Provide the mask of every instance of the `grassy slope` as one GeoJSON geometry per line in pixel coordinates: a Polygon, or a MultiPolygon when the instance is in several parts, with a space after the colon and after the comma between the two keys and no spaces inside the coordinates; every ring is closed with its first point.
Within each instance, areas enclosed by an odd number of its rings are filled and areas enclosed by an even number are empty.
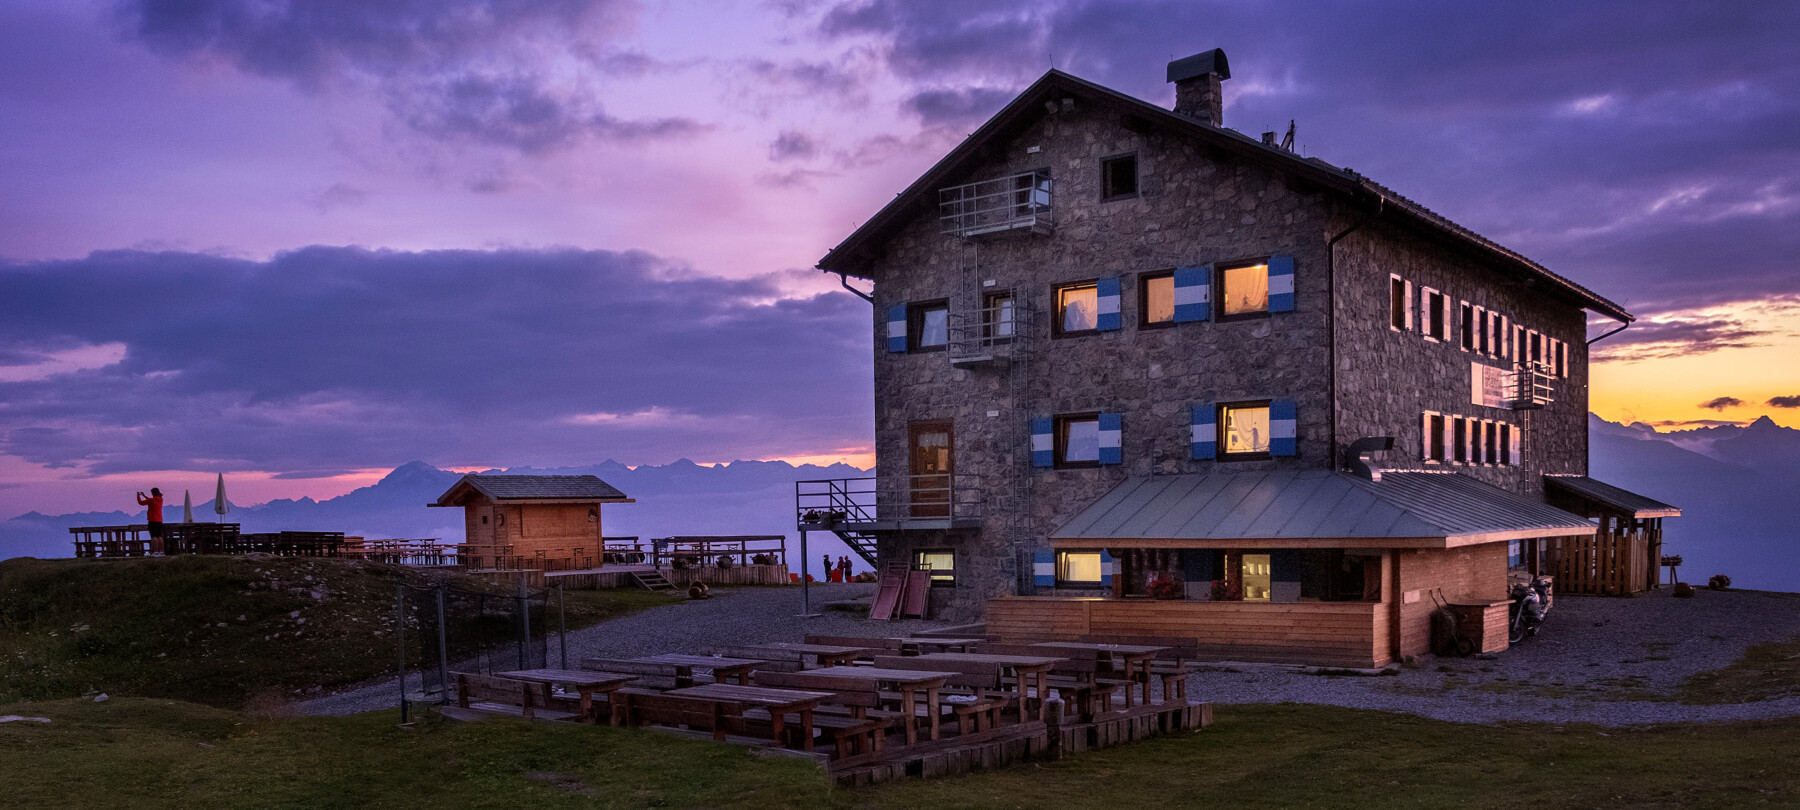
{"type": "MultiPolygon", "coordinates": [[[[393,638],[395,584],[423,585],[437,581],[438,574],[397,566],[323,559],[256,557],[181,557],[133,560],[11,560],[0,562],[0,701],[77,696],[91,691],[191,700],[227,707],[241,706],[249,699],[358,682],[392,672],[396,655],[393,638]]],[[[634,591],[570,592],[569,625],[574,628],[669,601],[668,597],[634,591]]],[[[510,633],[510,623],[492,616],[472,618],[465,637],[510,633]]],[[[458,587],[499,589],[482,582],[458,578],[458,587]]]]}
{"type": "Polygon", "coordinates": [[[908,780],[862,791],[832,790],[811,764],[788,759],[758,759],[740,749],[661,733],[509,721],[462,724],[429,721],[413,732],[396,729],[392,711],[345,718],[250,720],[231,712],[169,700],[116,699],[103,703],[64,701],[0,706],[0,712],[52,717],[53,724],[0,724],[0,793],[24,806],[93,807],[659,807],[956,808],[1022,807],[1472,807],[1476,808],[1800,806],[1800,721],[1626,730],[1534,725],[1473,726],[1356,710],[1285,705],[1221,707],[1219,723],[1204,733],[1161,739],[1043,764],[940,780],[908,780]]]}

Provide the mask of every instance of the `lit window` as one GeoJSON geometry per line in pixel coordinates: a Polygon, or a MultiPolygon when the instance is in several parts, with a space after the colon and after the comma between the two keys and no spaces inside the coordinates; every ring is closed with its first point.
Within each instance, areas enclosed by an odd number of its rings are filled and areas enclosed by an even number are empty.
{"type": "Polygon", "coordinates": [[[1269,601],[1271,592],[1271,554],[1244,554],[1241,558],[1241,576],[1243,601],[1269,601]]]}
{"type": "Polygon", "coordinates": [[[1135,155],[1125,155],[1102,160],[1103,199],[1109,200],[1136,197],[1138,192],[1137,164],[1135,155]]]}
{"type": "Polygon", "coordinates": [[[1102,584],[1102,566],[1101,553],[1097,551],[1066,551],[1056,553],[1056,580],[1058,585],[1078,585],[1098,587],[1102,584]]]}
{"type": "Polygon", "coordinates": [[[1266,264],[1248,265],[1222,268],[1219,273],[1220,293],[1218,297],[1223,308],[1223,317],[1263,313],[1268,311],[1268,268],[1266,264]]]}
{"type": "Polygon", "coordinates": [[[1099,461],[1099,418],[1097,414],[1058,416],[1056,422],[1056,465],[1066,467],[1097,466],[1099,461]]]}
{"type": "Polygon", "coordinates": [[[941,349],[948,344],[948,302],[938,301],[911,305],[908,309],[908,332],[909,350],[930,350],[941,349]]]}
{"type": "Polygon", "coordinates": [[[1097,284],[1092,282],[1056,287],[1055,292],[1056,318],[1056,331],[1059,335],[1096,331],[1098,326],[1098,307],[1097,284]]]}
{"type": "Polygon", "coordinates": [[[1220,405],[1219,418],[1225,443],[1221,454],[1223,458],[1265,456],[1269,454],[1270,421],[1269,407],[1267,402],[1220,405]]]}
{"type": "Polygon", "coordinates": [[[1140,294],[1141,309],[1140,325],[1144,327],[1153,327],[1173,324],[1175,311],[1174,276],[1172,272],[1141,275],[1140,294]]]}
{"type": "Polygon", "coordinates": [[[950,550],[923,550],[913,553],[913,569],[930,571],[931,587],[954,587],[956,583],[954,553],[950,550]]]}

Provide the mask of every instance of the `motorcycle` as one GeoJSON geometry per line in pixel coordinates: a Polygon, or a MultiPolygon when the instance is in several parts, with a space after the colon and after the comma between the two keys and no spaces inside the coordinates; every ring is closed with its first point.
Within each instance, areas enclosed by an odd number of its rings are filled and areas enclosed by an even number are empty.
{"type": "Polygon", "coordinates": [[[1518,644],[1528,637],[1536,635],[1547,614],[1550,604],[1551,584],[1541,577],[1534,577],[1530,583],[1519,583],[1513,586],[1510,596],[1512,600],[1510,607],[1509,644],[1518,644]]]}

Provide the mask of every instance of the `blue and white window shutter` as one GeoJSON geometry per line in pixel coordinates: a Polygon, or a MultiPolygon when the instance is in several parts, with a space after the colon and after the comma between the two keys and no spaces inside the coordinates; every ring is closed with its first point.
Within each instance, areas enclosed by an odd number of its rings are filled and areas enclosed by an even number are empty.
{"type": "Polygon", "coordinates": [[[1174,299],[1175,305],[1173,321],[1178,322],[1206,321],[1210,319],[1210,281],[1212,273],[1210,267],[1188,267],[1176,269],[1174,276],[1174,299]]]}
{"type": "Polygon", "coordinates": [[[1109,588],[1113,587],[1114,576],[1116,572],[1116,563],[1113,557],[1105,550],[1101,550],[1100,554],[1101,566],[1101,583],[1102,587],[1109,588]]]}
{"type": "Polygon", "coordinates": [[[907,352],[907,306],[902,304],[888,307],[887,330],[887,351],[892,352],[907,352]]]}
{"type": "Polygon", "coordinates": [[[1103,465],[1122,464],[1122,415],[1117,413],[1101,413],[1098,418],[1099,442],[1098,463],[1103,465]]]}
{"type": "Polygon", "coordinates": [[[1054,439],[1054,420],[1048,417],[1041,417],[1032,419],[1031,428],[1031,458],[1033,467],[1053,467],[1055,462],[1054,439]]]}
{"type": "Polygon", "coordinates": [[[1217,436],[1216,409],[1210,404],[1192,406],[1191,412],[1191,444],[1192,458],[1198,460],[1209,460],[1217,457],[1217,436]]]}
{"type": "Polygon", "coordinates": [[[1033,567],[1033,585],[1042,588],[1053,588],[1055,584],[1055,552],[1051,550],[1039,550],[1034,552],[1033,567]]]}
{"type": "Polygon", "coordinates": [[[1297,409],[1294,401],[1277,399],[1270,402],[1269,410],[1270,428],[1270,455],[1275,456],[1297,456],[1297,409]]]}
{"type": "Polygon", "coordinates": [[[1268,261],[1268,311],[1273,312],[1290,312],[1295,310],[1294,259],[1289,255],[1274,255],[1268,261]]]}
{"type": "Polygon", "coordinates": [[[1100,331],[1116,331],[1121,329],[1122,323],[1120,312],[1120,279],[1116,277],[1100,278],[1096,284],[1097,312],[1096,329],[1100,331]]]}

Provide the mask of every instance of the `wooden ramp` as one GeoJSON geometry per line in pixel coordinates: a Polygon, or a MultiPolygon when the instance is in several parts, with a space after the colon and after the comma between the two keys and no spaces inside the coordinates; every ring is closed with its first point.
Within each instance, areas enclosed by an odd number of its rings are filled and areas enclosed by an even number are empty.
{"type": "Polygon", "coordinates": [[[903,618],[925,618],[927,613],[931,571],[927,570],[915,570],[907,572],[905,586],[902,591],[902,607],[899,614],[903,618]]]}
{"type": "Polygon", "coordinates": [[[891,620],[895,618],[901,603],[907,582],[908,566],[904,561],[890,561],[883,566],[879,581],[878,592],[872,605],[869,618],[879,620],[891,620]]]}

